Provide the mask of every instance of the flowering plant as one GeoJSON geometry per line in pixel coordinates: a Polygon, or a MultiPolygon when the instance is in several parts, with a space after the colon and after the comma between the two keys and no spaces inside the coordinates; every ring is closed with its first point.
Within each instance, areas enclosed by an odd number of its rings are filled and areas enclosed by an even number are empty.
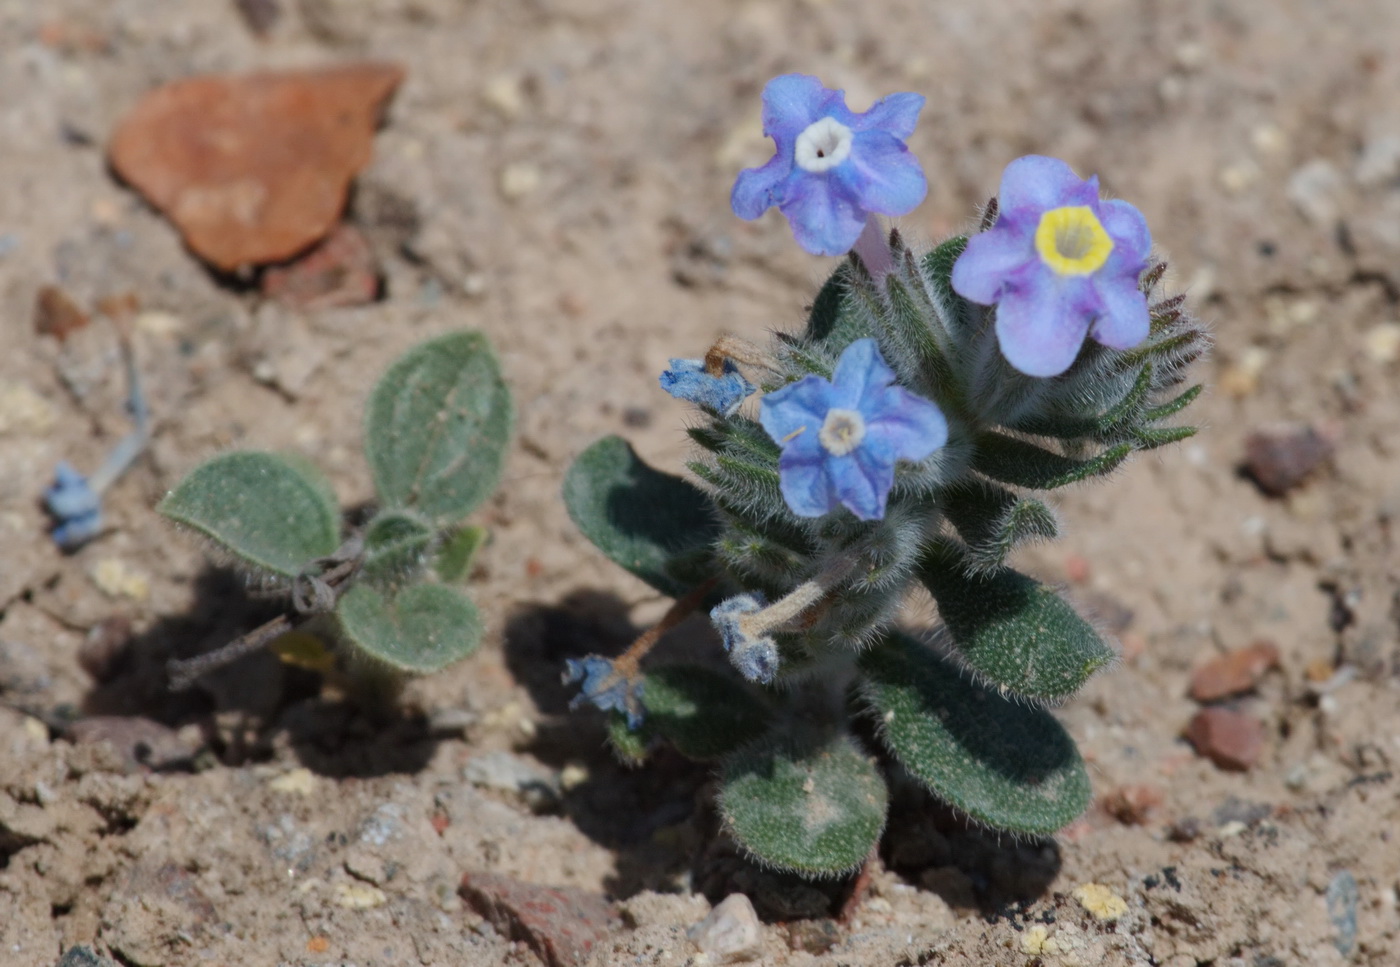
{"type": "Polygon", "coordinates": [[[1101,200],[1095,179],[1081,180],[1061,161],[1033,156],[1011,162],[977,232],[917,252],[876,216],[910,211],[924,195],[925,179],[906,147],[922,98],[895,94],[859,115],[812,77],[774,79],[764,92],[764,125],[778,146],[773,161],[740,174],[731,202],[745,219],[776,205],[805,249],[820,254],[849,254],[818,293],[804,331],[780,334],[765,348],[728,335],[698,359],[673,359],[661,386],[699,409],[704,421],[688,431],[700,451],[690,466],[701,486],[650,469],[617,437],[600,440],[580,456],[565,479],[565,500],[578,527],[611,559],[677,601],[668,614],[620,657],[589,656],[570,665],[578,699],[609,711],[610,736],[621,754],[640,760],[657,741],[719,764],[719,806],[728,834],[764,863],[817,876],[854,870],[871,853],[884,827],[889,796],[883,773],[896,767],[978,823],[1022,834],[1048,835],[1077,817],[1090,799],[1089,779],[1073,742],[1047,708],[1070,697],[1117,653],[1059,594],[1008,566],[1017,546],[1056,536],[1057,518],[1040,493],[1110,473],[1134,452],[1180,441],[1195,429],[1169,423],[1200,391],[1182,387],[1186,365],[1204,351],[1207,339],[1176,298],[1156,296],[1166,266],[1151,260],[1145,219],[1127,202],[1101,200]],[[684,666],[643,660],[668,629],[701,607],[708,610],[727,664],[684,666]],[[896,617],[915,590],[932,595],[943,626],[930,641],[896,628],[896,617]],[[874,725],[852,729],[852,708],[874,725]]]}

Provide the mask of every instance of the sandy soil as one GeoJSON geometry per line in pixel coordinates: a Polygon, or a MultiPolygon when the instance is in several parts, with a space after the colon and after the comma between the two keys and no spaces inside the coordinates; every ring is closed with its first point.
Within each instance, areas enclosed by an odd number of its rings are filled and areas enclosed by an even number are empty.
{"type": "Polygon", "coordinates": [[[463,904],[456,883],[469,870],[606,894],[624,914],[594,963],[681,965],[697,953],[682,932],[733,888],[749,891],[765,919],[765,964],[1311,965],[1400,963],[1400,556],[1395,529],[1400,512],[1400,6],[1389,1],[1234,0],[918,3],[901,0],[652,0],[293,0],[264,42],[225,0],[0,3],[0,601],[0,963],[44,967],[82,943],[129,964],[538,964],[538,956],[463,904]],[[1132,826],[1097,807],[1053,843],[1019,844],[970,831],[932,805],[906,796],[869,889],[831,926],[850,887],[809,890],[747,868],[715,841],[704,772],[673,760],[633,773],[611,762],[596,718],[568,715],[556,674],[564,657],[617,646],[665,605],[605,562],[574,532],[557,497],[563,468],[595,437],[619,431],[659,466],[681,467],[685,413],[654,382],[668,355],[698,355],[718,333],[793,328],[830,264],[798,251],[777,216],[743,224],[727,211],[734,172],[769,155],[758,125],[758,90],[772,74],[815,72],[861,107],[892,89],[924,92],[929,102],[912,144],[931,176],[930,198],[900,226],[929,241],[964,227],[1011,158],[1032,151],[1060,156],[1140,207],[1218,343],[1198,373],[1213,389],[1195,408],[1205,433],[1061,500],[1068,537],[1021,563],[1070,590],[1123,638],[1126,660],[1062,711],[1104,794],[1143,785],[1162,802],[1132,826]],[[165,694],[158,671],[167,657],[207,651],[271,613],[153,513],[157,498],[195,461],[230,445],[297,450],[326,468],[347,505],[371,494],[357,445],[360,410],[373,379],[397,353],[429,335],[465,325],[490,335],[517,394],[521,421],[504,488],[479,517],[494,533],[471,587],[494,631],[478,656],[412,688],[400,719],[370,723],[309,674],[257,656],[179,697],[165,694]],[[203,270],[167,223],[108,173],[102,146],[119,118],[152,85],[191,74],[366,57],[393,59],[408,69],[350,209],[382,258],[386,298],[368,307],[293,314],[203,270]],[[139,295],[138,345],[159,427],[150,455],[110,493],[108,533],[68,558],[51,548],[36,499],[60,458],[89,471],[126,428],[112,328],[99,320],[61,348],[31,325],[38,286],[57,283],[83,306],[127,290],[139,295]],[[1211,656],[1262,637],[1278,645],[1282,665],[1237,705],[1266,723],[1265,752],[1250,772],[1224,772],[1179,738],[1197,707],[1186,695],[1190,671],[1211,656]],[[1340,437],[1332,465],[1285,499],[1268,499],[1238,471],[1249,431],[1276,420],[1321,421],[1340,437]],[[61,726],[64,712],[145,717],[169,728],[101,743],[61,726]],[[1073,892],[1098,882],[1127,903],[1117,920],[1099,920],[1073,892]]]}

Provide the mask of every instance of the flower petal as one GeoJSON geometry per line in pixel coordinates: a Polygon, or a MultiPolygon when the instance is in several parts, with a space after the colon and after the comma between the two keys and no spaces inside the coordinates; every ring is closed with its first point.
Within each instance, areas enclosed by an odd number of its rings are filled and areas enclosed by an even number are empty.
{"type": "Polygon", "coordinates": [[[891,386],[867,402],[864,412],[869,443],[887,448],[891,458],[915,461],[924,459],[946,444],[948,437],[948,426],[946,418],[937,405],[913,393],[901,386],[891,386]]]}
{"type": "Polygon", "coordinates": [[[864,411],[864,402],[868,395],[878,392],[895,381],[896,375],[883,359],[873,338],[865,338],[853,341],[842,353],[833,372],[828,407],[864,411]]]}
{"type": "Polygon", "coordinates": [[[737,216],[747,220],[756,219],[771,206],[782,204],[786,191],[785,184],[791,173],[793,164],[791,152],[779,152],[762,167],[743,170],[737,178],[731,193],[731,208],[737,216]]]}
{"type": "Polygon", "coordinates": [[[919,114],[926,100],[920,93],[902,92],[889,95],[877,101],[866,111],[854,116],[854,123],[849,125],[854,131],[861,132],[875,130],[882,130],[901,140],[909,138],[915,129],[919,114]]]}
{"type": "Polygon", "coordinates": [[[789,448],[784,451],[779,462],[781,492],[789,508],[797,515],[803,517],[819,517],[831,512],[836,502],[836,495],[828,475],[829,462],[820,457],[806,458],[789,448]]]}
{"type": "Polygon", "coordinates": [[[1135,280],[1145,268],[1151,247],[1151,235],[1145,218],[1136,207],[1127,202],[1119,200],[1109,200],[1100,203],[1098,214],[1102,225],[1114,243],[1113,252],[1101,271],[1105,274],[1132,274],[1135,280]]]}
{"type": "Polygon", "coordinates": [[[1045,278],[1046,273],[1029,273],[1026,279],[1031,283],[1005,292],[997,304],[996,331],[1002,353],[1014,368],[1030,376],[1046,377],[1059,375],[1069,368],[1078,354],[1097,306],[1092,289],[1085,280],[1058,280],[1045,278]]]}
{"type": "Polygon", "coordinates": [[[886,461],[869,447],[863,445],[847,456],[831,460],[828,469],[835,490],[842,504],[861,520],[883,519],[888,493],[894,483],[893,461],[886,461]]]}
{"type": "Polygon", "coordinates": [[[1013,212],[1023,208],[1034,208],[1041,211],[1061,206],[1090,204],[1097,199],[1097,179],[1080,180],[1067,163],[1059,159],[1036,155],[1028,155],[1010,162],[1004,172],[998,194],[999,209],[1004,212],[1013,212]]]}
{"type": "Polygon", "coordinates": [[[809,125],[827,114],[833,98],[844,107],[844,92],[826,90],[819,79],[814,76],[794,73],[775,77],[766,84],[762,93],[763,132],[781,145],[795,138],[809,125]]]}
{"type": "Polygon", "coordinates": [[[732,415],[744,400],[757,389],[747,381],[732,360],[724,359],[722,376],[713,376],[705,369],[704,360],[672,358],[670,368],[662,372],[659,379],[661,387],[672,396],[725,415],[732,415]]]}
{"type": "Polygon", "coordinates": [[[831,385],[819,376],[809,375],[797,381],[765,395],[760,402],[759,422],[772,439],[783,448],[793,445],[805,446],[809,440],[815,441],[830,408],[831,385]]]}
{"type": "Polygon", "coordinates": [[[872,130],[855,134],[849,159],[832,171],[865,211],[894,216],[907,214],[919,205],[927,194],[928,184],[921,166],[902,141],[888,131],[872,130]]]}
{"type": "Polygon", "coordinates": [[[1150,328],[1149,310],[1145,295],[1138,288],[1136,276],[1121,276],[1116,279],[1110,278],[1095,279],[1094,287],[1101,309],[1091,328],[1092,337],[1098,342],[1113,349],[1124,350],[1133,348],[1147,338],[1150,328]]]}
{"type": "Polygon", "coordinates": [[[820,255],[843,255],[851,249],[864,227],[867,214],[829,176],[808,175],[792,180],[779,204],[780,210],[788,218],[796,240],[808,253],[820,255]]]}
{"type": "Polygon", "coordinates": [[[971,236],[964,251],[954,263],[950,281],[954,291],[973,302],[991,306],[997,301],[1006,283],[1026,266],[1036,260],[1033,238],[1034,225],[1026,218],[1004,213],[991,230],[971,236]]]}

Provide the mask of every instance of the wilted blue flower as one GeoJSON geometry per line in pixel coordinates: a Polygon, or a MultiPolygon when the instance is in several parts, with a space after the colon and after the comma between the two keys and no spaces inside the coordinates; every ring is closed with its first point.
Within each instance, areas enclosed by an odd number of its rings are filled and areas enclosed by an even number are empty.
{"type": "Polygon", "coordinates": [[[56,468],[54,483],[43,492],[44,504],[57,523],[50,535],[59,547],[65,550],[72,550],[96,536],[102,525],[99,494],[91,487],[87,478],[66,462],[60,462],[56,468]]]}
{"type": "Polygon", "coordinates": [[[582,683],[580,693],[571,700],[569,708],[577,709],[587,702],[602,710],[615,710],[626,714],[629,729],[635,730],[641,725],[644,715],[640,699],[642,681],[631,678],[615,668],[613,661],[596,655],[590,655],[580,659],[566,659],[567,670],[563,678],[565,684],[582,683]]]}
{"type": "Polygon", "coordinates": [[[711,621],[720,634],[723,646],[730,656],[731,664],[748,680],[766,684],[772,681],[779,667],[779,656],[776,642],[769,635],[755,634],[745,626],[744,618],[757,614],[765,608],[766,602],[760,593],[744,593],[726,599],[710,611],[711,621]]]}
{"type": "Polygon", "coordinates": [[[691,402],[726,416],[732,415],[743,401],[755,391],[755,387],[746,380],[732,360],[724,359],[722,375],[714,376],[707,371],[703,360],[672,358],[669,368],[660,375],[660,386],[673,397],[691,402]]]}
{"type": "Polygon", "coordinates": [[[870,214],[903,215],[913,210],[926,196],[927,183],[920,165],[903,142],[912,134],[925,98],[915,93],[897,93],[879,100],[865,113],[855,114],[845,104],[844,91],[825,89],[816,77],[789,73],[769,81],[762,95],[764,132],[776,142],[776,155],[761,168],[746,169],[739,175],[731,195],[731,207],[740,218],[755,219],[775,204],[788,219],[799,245],[815,255],[841,255],[852,249],[870,214]]]}
{"type": "Polygon", "coordinates": [[[830,382],[812,374],[763,397],[759,422],[781,448],[779,465],[781,490],[787,504],[798,516],[815,517],[829,513],[838,501],[862,520],[883,519],[897,459],[916,461],[928,457],[948,440],[947,421],[937,406],[897,384],[895,374],[880,356],[873,338],[854,341],[841,355],[830,382]]]}
{"type": "Polygon", "coordinates": [[[1149,307],[1137,283],[1146,266],[1152,239],[1142,213],[1125,201],[1099,199],[1097,177],[1082,180],[1060,159],[1028,155],[1011,162],[1005,170],[998,195],[999,215],[992,229],[972,237],[952,270],[952,286],[963,297],[984,305],[996,304],[996,330],[1001,351],[1013,367],[1031,376],[1047,377],[1062,374],[1075,361],[1087,333],[1104,346],[1124,350],[1139,344],[1149,333],[1149,307]]]}

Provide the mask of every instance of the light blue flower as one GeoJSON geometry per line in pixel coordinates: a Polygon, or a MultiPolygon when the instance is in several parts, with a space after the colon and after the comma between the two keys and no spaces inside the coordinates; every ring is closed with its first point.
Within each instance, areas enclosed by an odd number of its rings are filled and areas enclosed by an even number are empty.
{"type": "Polygon", "coordinates": [[[56,466],[54,483],[43,491],[44,505],[55,520],[56,525],[51,532],[51,538],[63,550],[73,550],[95,537],[102,528],[100,496],[90,484],[87,478],[66,462],[61,462],[56,466]]]}
{"type": "Polygon", "coordinates": [[[1113,349],[1131,349],[1149,334],[1149,311],[1138,281],[1146,267],[1152,240],[1143,215],[1126,201],[1099,199],[1097,177],[1081,181],[1063,160],[1028,155],[1011,162],[1005,170],[998,195],[999,215],[991,230],[973,236],[952,269],[952,286],[963,297],[981,304],[996,305],[996,331],[1002,354],[1015,369],[1032,376],[1051,377],[1067,371],[1078,355],[1086,335],[1113,349]]]}
{"type": "Polygon", "coordinates": [[[852,249],[870,214],[903,215],[913,210],[927,194],[927,181],[917,160],[903,143],[913,131],[925,98],[915,93],[897,93],[879,100],[866,113],[853,113],[845,104],[844,91],[825,89],[816,77],[789,73],[769,81],[762,95],[764,132],[776,142],[776,155],[761,168],[746,169],[739,175],[731,195],[731,207],[739,217],[752,220],[774,205],[788,218],[798,243],[811,254],[841,255],[852,249]]]}
{"type": "Polygon", "coordinates": [[[660,386],[673,397],[691,402],[704,408],[726,416],[733,415],[744,399],[755,391],[755,386],[747,381],[732,360],[724,359],[722,375],[714,376],[707,371],[703,360],[674,358],[669,361],[671,367],[660,375],[660,386]]]}
{"type": "Polygon", "coordinates": [[[721,636],[723,646],[730,657],[731,664],[748,680],[764,684],[772,683],[779,666],[779,655],[776,643],[772,637],[765,635],[755,635],[745,628],[744,618],[758,614],[766,607],[766,600],[757,592],[739,594],[725,600],[711,610],[710,615],[712,623],[721,636]]]}
{"type": "Polygon", "coordinates": [[[579,694],[570,701],[570,709],[577,709],[586,703],[603,710],[615,710],[626,715],[629,729],[636,730],[642,723],[645,714],[641,704],[641,680],[633,678],[616,669],[613,661],[596,655],[590,655],[580,659],[566,659],[567,670],[563,678],[565,684],[583,683],[579,694]]]}
{"type": "Polygon", "coordinates": [[[818,517],[829,513],[838,501],[863,521],[883,518],[897,460],[922,461],[947,442],[947,420],[936,405],[897,384],[895,374],[880,356],[873,338],[854,341],[841,355],[830,382],[811,374],[763,397],[759,422],[781,448],[779,464],[781,491],[788,506],[800,517],[818,517]]]}

